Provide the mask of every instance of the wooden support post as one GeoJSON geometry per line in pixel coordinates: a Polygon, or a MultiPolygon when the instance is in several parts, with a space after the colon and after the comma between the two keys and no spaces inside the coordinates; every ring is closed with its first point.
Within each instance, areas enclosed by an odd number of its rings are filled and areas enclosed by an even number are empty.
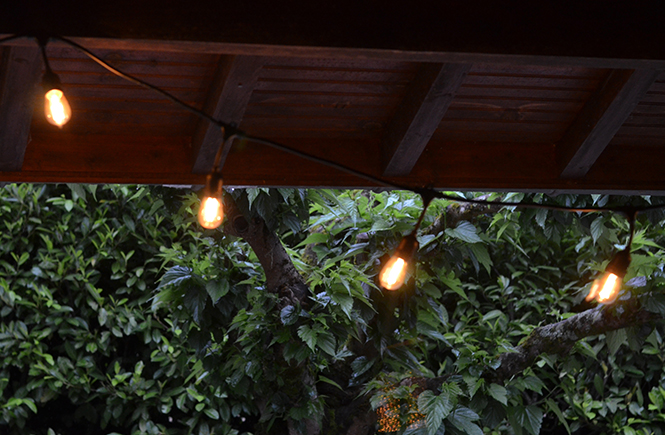
{"type": "Polygon", "coordinates": [[[35,92],[38,85],[42,65],[39,55],[39,49],[35,47],[7,47],[2,50],[0,75],[0,171],[20,171],[22,166],[26,148],[29,138],[32,115],[35,108],[35,92]]]}
{"type": "Polygon", "coordinates": [[[659,75],[660,71],[647,69],[635,70],[613,70],[597,91],[592,95],[557,145],[557,162],[560,167],[560,178],[580,178],[585,176],[659,75]]]}
{"type": "MultiPolygon", "coordinates": [[[[240,124],[256,82],[260,70],[263,65],[263,58],[256,56],[223,56],[219,63],[204,110],[215,118],[227,123],[240,124]]],[[[196,157],[192,172],[198,174],[208,173],[212,168],[216,153],[223,140],[222,132],[218,127],[211,124],[206,120],[200,120],[193,138],[193,146],[196,157]]],[[[220,165],[222,166],[229,150],[227,145],[222,155],[220,165]]]]}
{"type": "Polygon", "coordinates": [[[383,176],[404,176],[409,174],[415,165],[430,139],[440,123],[470,67],[470,64],[429,64],[422,67],[414,80],[409,86],[406,96],[398,108],[394,117],[386,129],[382,143],[385,165],[383,176]]]}

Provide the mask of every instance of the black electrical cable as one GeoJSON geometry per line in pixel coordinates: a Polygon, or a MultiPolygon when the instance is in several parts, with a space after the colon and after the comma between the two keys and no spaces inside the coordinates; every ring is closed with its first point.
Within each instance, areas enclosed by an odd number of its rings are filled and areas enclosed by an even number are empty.
{"type": "MultiPolygon", "coordinates": [[[[366,180],[378,185],[400,190],[408,190],[419,194],[424,198],[437,198],[462,203],[491,206],[528,208],[526,209],[542,209],[556,211],[586,213],[611,212],[620,212],[626,214],[628,209],[636,214],[641,212],[665,208],[665,204],[631,208],[621,207],[592,207],[580,208],[531,203],[514,203],[502,201],[488,201],[455,197],[429,188],[421,188],[400,184],[353,169],[339,163],[303,152],[283,144],[267,139],[246,134],[233,125],[219,120],[204,112],[188,104],[166,91],[131,75],[123,72],[112,66],[86,48],[75,42],[63,37],[52,37],[52,39],[63,42],[79,50],[100,65],[112,73],[133,83],[154,91],[160,94],[186,110],[204,119],[221,128],[225,137],[225,142],[238,138],[266,145],[291,154],[338,170],[366,180]]],[[[219,160],[222,153],[222,143],[215,158],[215,167],[218,172],[219,160]]],[[[21,36],[14,36],[0,40],[1,43],[21,36]]]]}
{"type": "Polygon", "coordinates": [[[174,103],[219,127],[230,131],[235,130],[233,126],[216,119],[204,112],[188,104],[166,91],[160,88],[131,75],[123,72],[112,66],[96,55],[84,47],[66,38],[60,37],[52,37],[52,39],[63,42],[77,49],[89,57],[94,61],[112,73],[128,81],[156,92],[160,94],[174,103]]]}

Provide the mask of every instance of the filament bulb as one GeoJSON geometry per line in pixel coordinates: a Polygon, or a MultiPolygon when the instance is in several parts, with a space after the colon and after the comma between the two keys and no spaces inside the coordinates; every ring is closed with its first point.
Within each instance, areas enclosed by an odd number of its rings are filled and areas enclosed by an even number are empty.
{"type": "Polygon", "coordinates": [[[382,287],[388,290],[395,290],[402,286],[404,282],[408,265],[406,261],[400,257],[393,256],[383,269],[380,275],[380,283],[382,287]]]}
{"type": "Polygon", "coordinates": [[[395,253],[386,264],[382,270],[379,276],[380,285],[387,290],[396,290],[404,284],[409,264],[418,247],[418,243],[415,234],[411,233],[403,238],[398,247],[395,253]]]}
{"type": "Polygon", "coordinates": [[[61,128],[71,119],[71,108],[62,90],[55,88],[45,93],[45,113],[47,121],[51,124],[61,128]]]}
{"type": "Polygon", "coordinates": [[[213,197],[205,197],[199,209],[198,219],[201,226],[207,229],[213,229],[218,227],[221,223],[223,219],[223,209],[221,201],[217,198],[213,197]]]}
{"type": "Polygon", "coordinates": [[[599,279],[595,280],[586,299],[588,301],[595,299],[600,303],[605,304],[610,304],[615,301],[620,291],[629,266],[631,261],[630,252],[630,247],[617,253],[607,266],[604,273],[599,279]]]}
{"type": "Polygon", "coordinates": [[[207,175],[204,193],[204,198],[200,206],[198,216],[198,220],[201,226],[207,229],[215,229],[221,225],[224,215],[222,200],[223,188],[221,173],[217,172],[213,172],[207,175]]]}
{"type": "Polygon", "coordinates": [[[613,273],[605,273],[600,279],[595,280],[589,293],[585,300],[589,301],[595,298],[599,303],[606,304],[611,304],[616,298],[621,288],[623,280],[620,277],[613,273]]]}

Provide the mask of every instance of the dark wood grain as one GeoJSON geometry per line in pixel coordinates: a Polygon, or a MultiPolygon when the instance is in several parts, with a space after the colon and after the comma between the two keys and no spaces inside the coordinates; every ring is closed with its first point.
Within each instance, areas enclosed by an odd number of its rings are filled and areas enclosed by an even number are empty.
{"type": "Polygon", "coordinates": [[[382,144],[385,165],[383,175],[388,176],[400,176],[407,175],[416,163],[432,135],[439,125],[471,65],[465,64],[431,64],[423,66],[407,89],[406,96],[399,106],[384,134],[382,144]]]}
{"type": "Polygon", "coordinates": [[[1,99],[0,104],[0,171],[18,171],[22,166],[25,152],[29,139],[30,125],[34,107],[35,93],[39,80],[41,68],[41,62],[38,49],[34,47],[12,47],[3,49],[2,58],[2,66],[0,82],[2,86],[0,90],[1,99]]]}
{"type": "Polygon", "coordinates": [[[579,114],[557,146],[557,161],[561,169],[561,178],[579,178],[584,176],[590,169],[636,106],[649,89],[660,72],[655,70],[615,70],[610,73],[605,81],[585,105],[579,114]]]}
{"type": "MultiPolygon", "coordinates": [[[[224,56],[219,62],[204,110],[215,118],[227,123],[240,124],[255,86],[258,74],[264,62],[262,58],[250,56],[224,56]]],[[[219,127],[213,125],[206,120],[199,120],[192,142],[195,159],[192,172],[198,174],[207,173],[211,171],[218,148],[223,143],[224,137],[219,127]]],[[[228,147],[226,147],[221,157],[220,166],[224,167],[224,161],[228,152],[228,147]]]]}

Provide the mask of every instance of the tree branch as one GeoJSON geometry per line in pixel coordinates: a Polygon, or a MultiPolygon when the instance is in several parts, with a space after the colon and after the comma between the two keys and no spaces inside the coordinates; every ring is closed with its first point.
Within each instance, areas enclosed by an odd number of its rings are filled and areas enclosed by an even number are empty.
{"type": "Polygon", "coordinates": [[[266,287],[268,291],[277,293],[295,303],[305,304],[309,295],[309,289],[303,278],[297,270],[277,235],[269,229],[264,220],[259,217],[249,218],[242,213],[230,195],[225,195],[224,200],[226,219],[224,230],[227,234],[242,238],[247,241],[257,256],[266,276],[266,287]]]}
{"type": "Polygon", "coordinates": [[[638,301],[631,299],[619,305],[609,307],[601,306],[588,310],[556,323],[536,328],[521,345],[517,347],[517,351],[501,354],[500,359],[501,366],[493,373],[493,381],[501,382],[506,379],[521,372],[532,364],[541,353],[564,355],[570,351],[575,342],[583,338],[597,335],[631,326],[639,326],[645,323],[663,319],[658,315],[644,310],[638,301]]]}

